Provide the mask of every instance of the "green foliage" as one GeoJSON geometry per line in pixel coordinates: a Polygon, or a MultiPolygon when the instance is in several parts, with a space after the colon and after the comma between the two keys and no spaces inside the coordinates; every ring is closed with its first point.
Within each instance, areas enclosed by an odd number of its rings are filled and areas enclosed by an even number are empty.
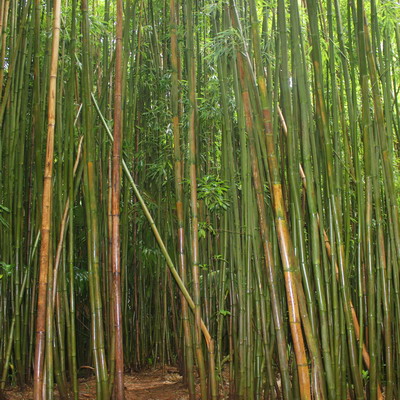
{"type": "Polygon", "coordinates": [[[88,294],[88,286],[89,274],[87,270],[82,268],[76,267],[74,267],[74,284],[78,295],[83,298],[87,298],[88,294]]]}
{"type": "Polygon", "coordinates": [[[229,56],[234,54],[236,44],[240,44],[243,40],[240,36],[237,30],[231,27],[223,31],[217,33],[213,39],[207,43],[208,51],[208,55],[204,58],[207,60],[216,62],[219,57],[225,56],[229,56]]]}
{"type": "Polygon", "coordinates": [[[163,186],[171,179],[172,175],[172,164],[170,160],[164,156],[160,156],[158,160],[149,164],[148,170],[148,174],[149,178],[153,181],[160,182],[163,186]]]}
{"type": "Polygon", "coordinates": [[[395,25],[399,22],[400,10],[400,5],[398,1],[390,0],[384,0],[386,1],[377,2],[378,9],[378,13],[380,16],[380,22],[390,33],[394,32],[395,25]]]}
{"type": "Polygon", "coordinates": [[[223,262],[227,263],[228,261],[224,258],[222,254],[215,254],[213,258],[214,258],[214,260],[223,262]]]}
{"type": "Polygon", "coordinates": [[[207,207],[210,211],[218,211],[227,210],[230,204],[227,198],[227,193],[229,189],[227,182],[222,180],[215,176],[211,175],[206,175],[198,180],[198,198],[204,201],[207,207]]]}
{"type": "Polygon", "coordinates": [[[209,265],[207,264],[199,264],[199,268],[204,271],[208,271],[209,269],[209,265]]]}
{"type": "Polygon", "coordinates": [[[215,235],[215,230],[211,224],[209,222],[205,221],[203,222],[199,222],[199,238],[204,238],[206,237],[206,233],[208,232],[213,235],[215,235]]]}
{"type": "Polygon", "coordinates": [[[369,371],[367,370],[362,370],[362,377],[365,382],[367,382],[369,379],[369,371]]]}
{"type": "Polygon", "coordinates": [[[10,276],[15,268],[15,265],[9,264],[2,261],[0,261],[0,265],[2,272],[0,275],[0,279],[2,279],[4,275],[6,276],[10,276]]]}

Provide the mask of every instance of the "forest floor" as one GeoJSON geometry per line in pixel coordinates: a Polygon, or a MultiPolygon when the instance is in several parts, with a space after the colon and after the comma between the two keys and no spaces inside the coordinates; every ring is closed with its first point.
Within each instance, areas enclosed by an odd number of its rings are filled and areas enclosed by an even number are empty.
{"type": "MultiPolygon", "coordinates": [[[[125,400],[188,400],[189,396],[181,375],[175,367],[165,367],[164,369],[160,368],[134,373],[125,374],[125,400]]],[[[96,400],[96,383],[94,377],[79,380],[79,400],[96,400]]],[[[33,400],[32,387],[27,387],[24,391],[16,388],[9,389],[4,392],[5,400],[33,400]]],[[[54,395],[55,400],[60,400],[57,390],[54,395]]]]}

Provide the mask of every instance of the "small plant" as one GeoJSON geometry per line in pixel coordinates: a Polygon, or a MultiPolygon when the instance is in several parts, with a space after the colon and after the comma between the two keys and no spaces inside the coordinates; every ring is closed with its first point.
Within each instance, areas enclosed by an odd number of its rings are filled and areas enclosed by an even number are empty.
{"type": "Polygon", "coordinates": [[[1,272],[0,275],[0,279],[2,279],[4,275],[8,276],[11,275],[15,267],[14,265],[5,263],[6,262],[0,261],[1,272]]]}
{"type": "Polygon", "coordinates": [[[199,222],[199,238],[204,238],[206,237],[206,233],[208,232],[213,235],[217,234],[216,233],[216,232],[212,225],[206,221],[204,222],[199,222]]]}

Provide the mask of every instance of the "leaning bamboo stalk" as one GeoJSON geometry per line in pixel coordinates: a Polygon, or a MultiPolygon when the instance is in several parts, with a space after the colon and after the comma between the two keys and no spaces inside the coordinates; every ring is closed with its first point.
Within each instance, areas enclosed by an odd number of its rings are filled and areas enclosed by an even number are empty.
{"type": "Polygon", "coordinates": [[[50,262],[50,244],[52,197],[52,179],[54,148],[55,113],[56,107],[56,91],[59,47],[60,33],[61,0],[54,0],[53,9],[53,33],[49,85],[48,108],[48,124],[46,154],[43,194],[42,211],[42,222],[41,235],[42,239],[40,253],[40,267],[38,289],[38,304],[36,324],[36,338],[34,368],[34,400],[41,400],[43,385],[44,350],[46,330],[46,310],[47,304],[46,299],[47,285],[48,281],[47,279],[50,262]]]}
{"type": "MultiPolygon", "coordinates": [[[[151,214],[136,184],[135,183],[127,165],[124,159],[122,157],[122,166],[128,180],[131,185],[135,195],[138,199],[146,218],[149,223],[161,251],[165,258],[167,265],[171,272],[180,290],[184,296],[191,310],[194,312],[195,304],[173,263],[171,256],[170,256],[151,214]]],[[[213,340],[203,320],[201,320],[200,327],[210,353],[213,351],[213,340]]],[[[92,93],[92,98],[94,105],[103,125],[106,130],[110,140],[114,140],[111,132],[98,106],[97,102],[92,93]]]]}

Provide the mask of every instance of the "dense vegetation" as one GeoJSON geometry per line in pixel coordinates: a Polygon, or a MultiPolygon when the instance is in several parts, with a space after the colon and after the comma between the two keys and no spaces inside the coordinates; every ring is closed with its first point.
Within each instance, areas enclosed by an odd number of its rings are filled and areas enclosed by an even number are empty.
{"type": "Polygon", "coordinates": [[[199,375],[201,400],[217,399],[223,372],[228,375],[231,399],[400,399],[400,222],[399,218],[400,62],[400,5],[394,0],[184,0],[0,0],[0,327],[0,386],[33,384],[35,399],[53,399],[55,384],[62,398],[78,398],[78,379],[82,366],[92,366],[96,377],[98,400],[123,399],[123,373],[162,363],[177,364],[184,375],[191,400],[195,400],[195,381],[199,375]]]}

